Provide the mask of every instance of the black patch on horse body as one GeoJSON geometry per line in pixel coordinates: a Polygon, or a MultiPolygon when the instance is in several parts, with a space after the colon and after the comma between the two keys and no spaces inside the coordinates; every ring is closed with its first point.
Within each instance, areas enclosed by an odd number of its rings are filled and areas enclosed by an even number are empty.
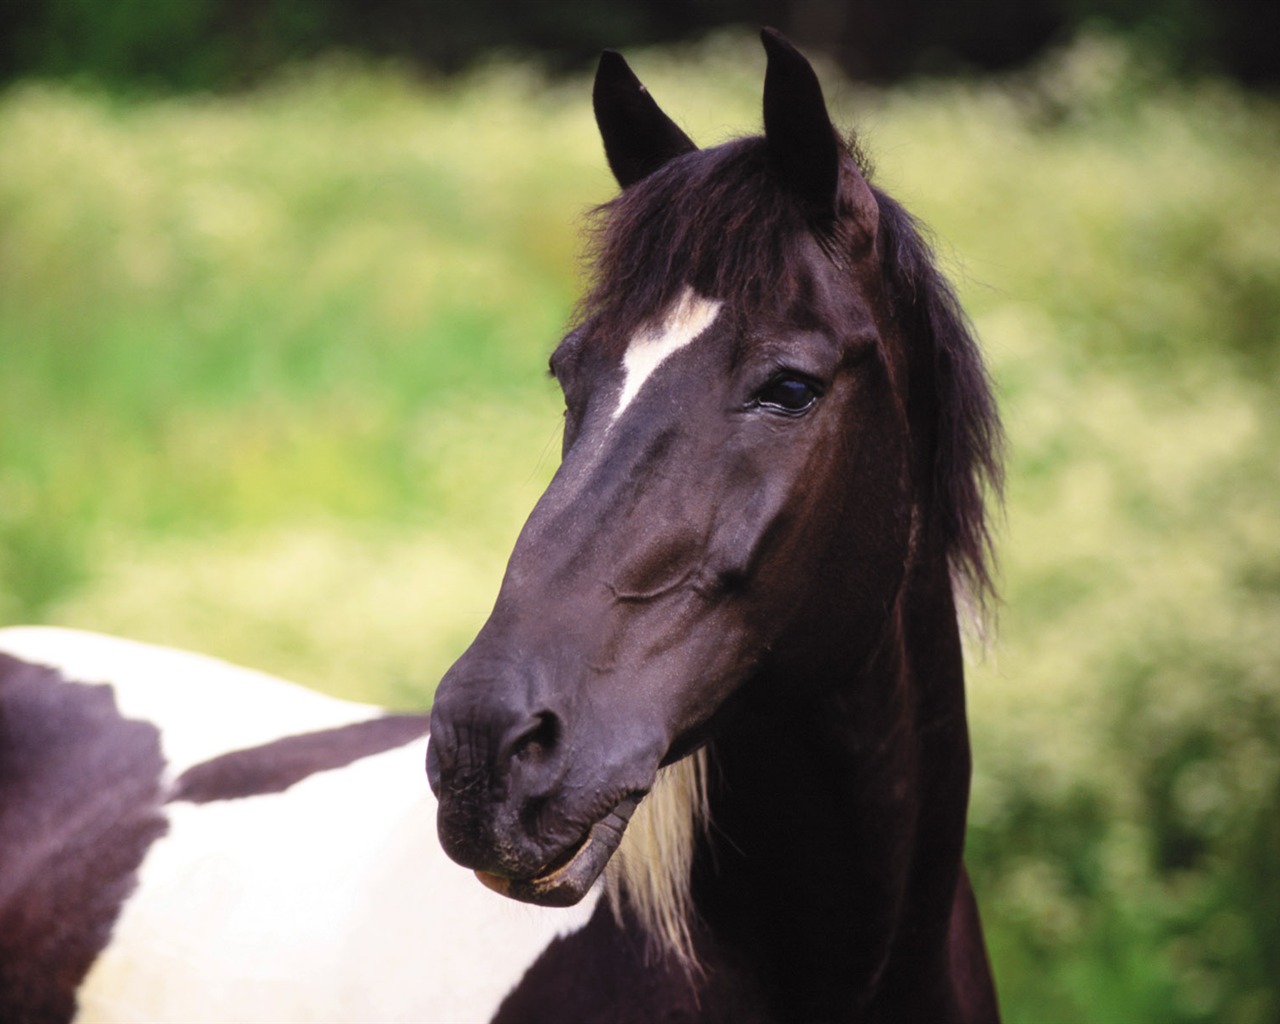
{"type": "Polygon", "coordinates": [[[390,715],[331,729],[287,737],[264,745],[232,752],[194,766],[179,777],[170,796],[170,800],[200,803],[279,793],[317,772],[344,767],[364,758],[402,746],[426,734],[430,718],[416,715],[390,715]]]}
{"type": "Polygon", "coordinates": [[[544,1024],[549,1020],[589,1024],[746,1024],[771,1024],[772,1019],[760,1009],[766,1003],[760,991],[737,966],[726,961],[710,935],[699,933],[704,969],[695,981],[684,967],[655,952],[643,931],[632,923],[619,929],[611,908],[601,899],[590,921],[582,929],[555,939],[529,969],[518,986],[502,1002],[492,1024],[544,1024]]]}
{"type": "Polygon", "coordinates": [[[158,731],[150,724],[122,718],[109,686],[72,683],[55,671],[0,654],[0,1018],[7,1024],[48,1024],[71,1020],[76,1010],[75,991],[108,941],[121,907],[136,885],[136,872],[149,848],[168,828],[161,812],[163,762],[158,731]]]}

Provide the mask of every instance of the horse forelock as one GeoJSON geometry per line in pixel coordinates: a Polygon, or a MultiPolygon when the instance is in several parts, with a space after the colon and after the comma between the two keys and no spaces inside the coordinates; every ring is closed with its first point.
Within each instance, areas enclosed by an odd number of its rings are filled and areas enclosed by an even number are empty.
{"type": "Polygon", "coordinates": [[[704,748],[660,770],[654,785],[630,821],[621,844],[605,870],[605,890],[616,918],[621,922],[626,909],[634,915],[652,945],[653,953],[670,957],[692,974],[699,969],[693,943],[693,904],[690,886],[691,871],[696,841],[708,823],[707,753],[704,748]]]}
{"type": "Polygon", "coordinates": [[[721,302],[737,314],[748,316],[785,304],[785,296],[797,294],[805,267],[798,244],[805,231],[803,211],[777,184],[770,172],[763,137],[748,137],[677,158],[595,210],[588,235],[593,284],[578,307],[577,317],[597,345],[619,345],[676,304],[685,288],[721,302]]]}

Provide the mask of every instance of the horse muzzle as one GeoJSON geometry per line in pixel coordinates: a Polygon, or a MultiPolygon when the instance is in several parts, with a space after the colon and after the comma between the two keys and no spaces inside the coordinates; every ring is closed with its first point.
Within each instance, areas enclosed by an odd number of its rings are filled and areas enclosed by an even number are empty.
{"type": "Polygon", "coordinates": [[[620,731],[603,723],[577,720],[565,707],[546,700],[517,700],[513,694],[528,695],[536,686],[495,686],[493,677],[458,674],[442,683],[434,709],[426,766],[429,783],[438,800],[437,829],[443,849],[450,858],[471,869],[485,886],[513,899],[546,906],[569,906],[584,898],[619,845],[636,806],[652,784],[665,743],[639,742],[642,730],[620,731]]]}

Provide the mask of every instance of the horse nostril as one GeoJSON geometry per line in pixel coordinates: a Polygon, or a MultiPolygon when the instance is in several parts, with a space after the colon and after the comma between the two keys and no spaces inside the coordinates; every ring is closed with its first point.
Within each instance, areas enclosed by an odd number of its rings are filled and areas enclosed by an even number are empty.
{"type": "Polygon", "coordinates": [[[561,732],[561,724],[559,718],[553,712],[546,711],[535,714],[531,724],[523,731],[514,737],[509,746],[510,758],[522,760],[543,760],[554,752],[559,743],[561,732]]]}
{"type": "Polygon", "coordinates": [[[436,740],[432,739],[428,744],[426,759],[426,772],[429,786],[434,795],[439,798],[441,789],[441,771],[436,740]]]}

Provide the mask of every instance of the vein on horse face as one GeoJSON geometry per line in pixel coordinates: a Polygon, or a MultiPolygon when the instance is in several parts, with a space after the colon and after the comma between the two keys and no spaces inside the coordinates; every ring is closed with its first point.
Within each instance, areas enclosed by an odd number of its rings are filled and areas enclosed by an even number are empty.
{"type": "Polygon", "coordinates": [[[723,302],[699,296],[692,287],[686,286],[680,296],[659,322],[641,329],[631,338],[623,360],[625,379],[618,403],[611,417],[611,423],[617,420],[656,369],[670,356],[687,345],[704,332],[715,321],[723,302]]]}

